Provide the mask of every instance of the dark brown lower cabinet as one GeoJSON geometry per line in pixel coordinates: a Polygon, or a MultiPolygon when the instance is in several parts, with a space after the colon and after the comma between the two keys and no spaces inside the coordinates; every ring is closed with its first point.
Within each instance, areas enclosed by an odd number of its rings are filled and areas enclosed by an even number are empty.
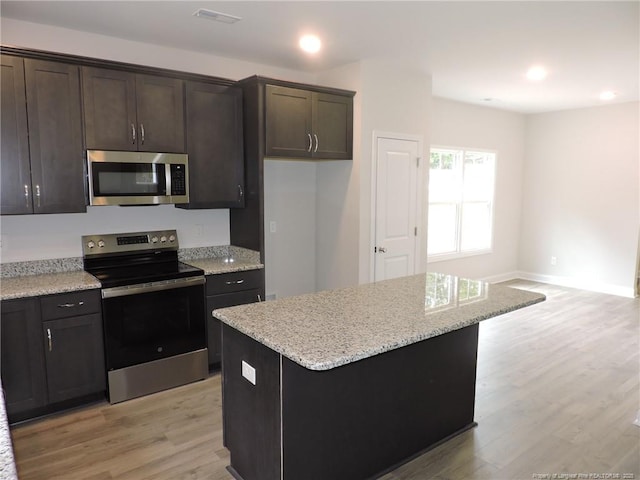
{"type": "Polygon", "coordinates": [[[39,302],[37,298],[3,301],[0,306],[1,365],[0,369],[7,411],[9,418],[18,413],[43,407],[47,403],[46,380],[46,373],[44,365],[44,353],[42,346],[40,333],[41,323],[39,302]]]}
{"type": "Polygon", "coordinates": [[[50,404],[59,402],[101,391],[106,389],[103,346],[102,341],[102,320],[100,314],[92,314],[42,322],[43,336],[45,340],[45,353],[48,387],[48,396],[50,404]]]}
{"type": "Polygon", "coordinates": [[[219,366],[221,361],[221,322],[212,316],[212,310],[256,302],[264,300],[264,270],[251,270],[244,271],[213,275],[207,276],[206,292],[207,310],[206,308],[207,319],[208,343],[207,341],[210,368],[215,368],[219,366]]]}
{"type": "Polygon", "coordinates": [[[207,296],[208,328],[208,343],[209,365],[214,366],[220,363],[222,350],[221,345],[221,322],[210,314],[216,309],[257,302],[260,297],[260,289],[252,289],[250,290],[226,294],[207,296]]]}
{"type": "Polygon", "coordinates": [[[0,370],[9,421],[13,423],[57,411],[103,397],[106,388],[100,294],[98,290],[5,301],[1,302],[0,332],[1,344],[0,356],[1,360],[0,370]]]}

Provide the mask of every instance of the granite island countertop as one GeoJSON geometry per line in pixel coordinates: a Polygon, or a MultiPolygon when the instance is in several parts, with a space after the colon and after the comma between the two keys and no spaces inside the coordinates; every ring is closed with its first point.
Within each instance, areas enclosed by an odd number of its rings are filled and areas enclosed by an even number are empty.
{"type": "Polygon", "coordinates": [[[213,315],[223,322],[304,367],[313,370],[327,370],[468,326],[499,315],[544,301],[546,296],[538,293],[435,273],[427,273],[341,289],[284,298],[278,300],[214,310],[213,315]]]}
{"type": "Polygon", "coordinates": [[[5,480],[18,480],[10,431],[7,420],[4,396],[1,384],[0,385],[0,479],[5,480]]]}

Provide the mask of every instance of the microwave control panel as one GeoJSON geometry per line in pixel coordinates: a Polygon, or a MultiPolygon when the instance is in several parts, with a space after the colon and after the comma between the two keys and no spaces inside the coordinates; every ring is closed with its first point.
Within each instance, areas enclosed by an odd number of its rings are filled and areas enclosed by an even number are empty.
{"type": "Polygon", "coordinates": [[[186,195],[186,166],[181,164],[170,164],[171,186],[171,195],[186,195]]]}

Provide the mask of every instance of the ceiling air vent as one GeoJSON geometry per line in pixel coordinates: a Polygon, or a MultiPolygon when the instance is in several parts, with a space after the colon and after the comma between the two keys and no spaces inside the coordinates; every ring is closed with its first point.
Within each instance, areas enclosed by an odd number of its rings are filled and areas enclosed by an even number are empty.
{"type": "Polygon", "coordinates": [[[243,19],[237,16],[211,10],[201,8],[197,10],[193,13],[193,17],[194,16],[224,23],[229,24],[233,24],[243,19]]]}

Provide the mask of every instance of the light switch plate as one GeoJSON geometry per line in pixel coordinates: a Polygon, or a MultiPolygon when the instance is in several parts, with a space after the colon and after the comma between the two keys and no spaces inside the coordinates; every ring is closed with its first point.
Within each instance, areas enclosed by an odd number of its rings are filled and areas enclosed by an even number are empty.
{"type": "Polygon", "coordinates": [[[256,372],[255,368],[251,366],[251,365],[244,361],[242,361],[242,376],[247,380],[254,385],[256,385],[256,372]]]}

